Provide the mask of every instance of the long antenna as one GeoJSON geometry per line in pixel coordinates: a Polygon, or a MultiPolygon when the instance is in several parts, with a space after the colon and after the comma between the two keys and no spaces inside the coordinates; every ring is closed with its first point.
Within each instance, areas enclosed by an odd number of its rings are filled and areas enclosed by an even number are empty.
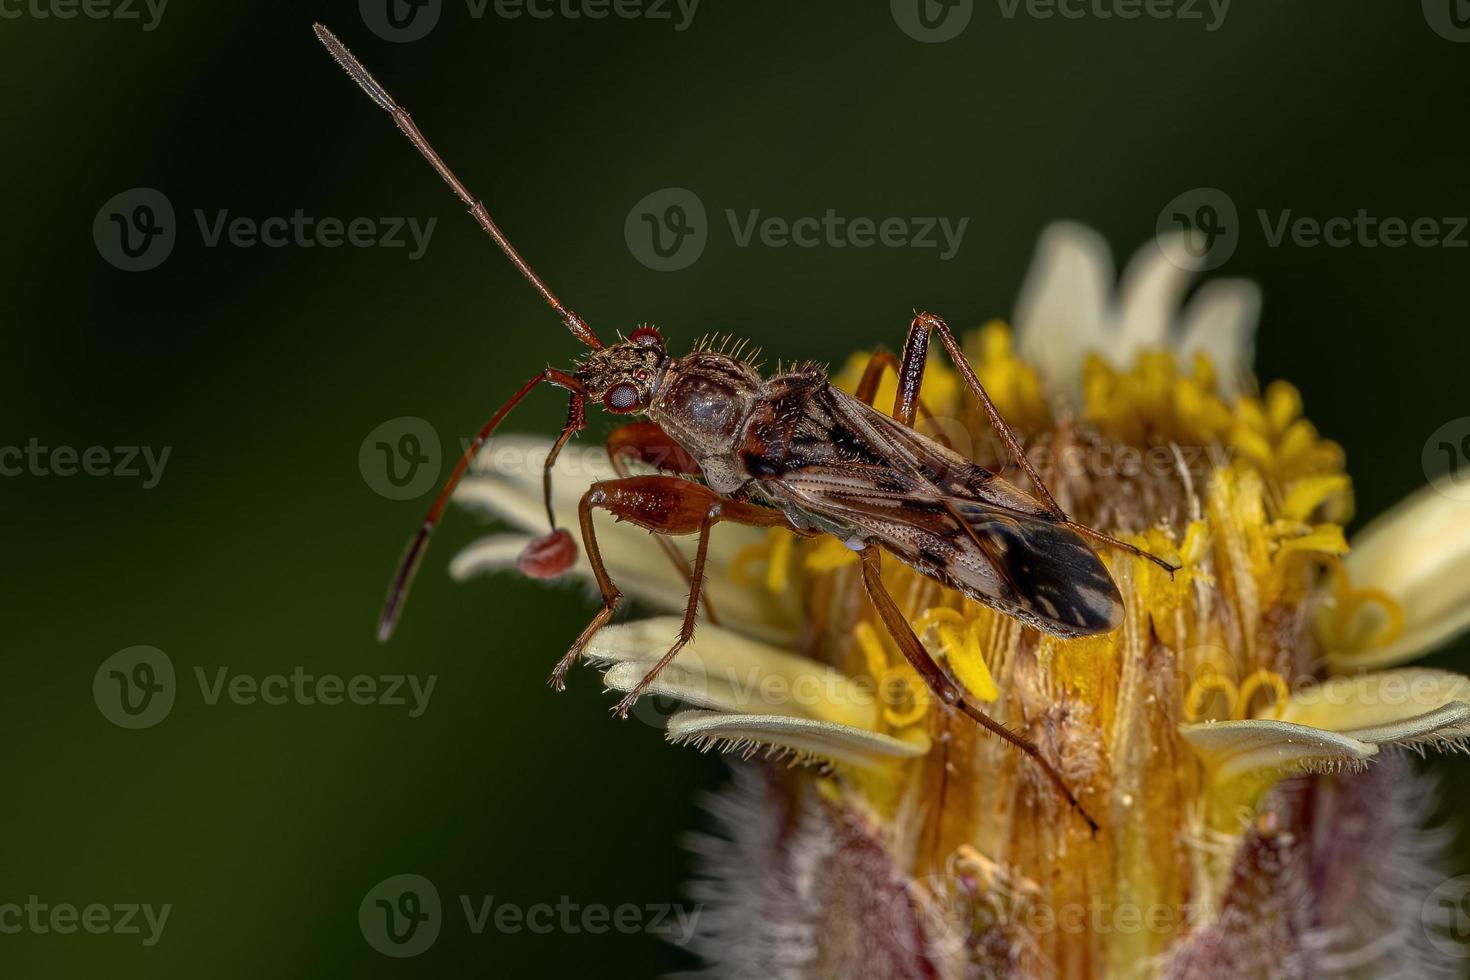
{"type": "Polygon", "coordinates": [[[375,79],[335,35],[321,23],[314,23],[313,29],[318,39],[337,62],[378,106],[390,114],[398,127],[465,205],[469,207],[470,214],[491,237],[521,274],[550,305],[573,335],[591,349],[600,350],[605,346],[581,317],[564,305],[522,257],[491,218],[483,203],[473,196],[428,142],[409,115],[375,79]]]}

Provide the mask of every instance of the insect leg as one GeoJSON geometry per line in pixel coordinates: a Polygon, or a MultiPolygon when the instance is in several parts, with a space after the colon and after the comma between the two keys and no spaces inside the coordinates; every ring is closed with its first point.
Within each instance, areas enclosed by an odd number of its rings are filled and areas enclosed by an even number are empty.
{"type": "Polygon", "coordinates": [[[568,652],[556,665],[548,682],[555,690],[564,690],[566,674],[576,662],[589,639],[611,619],[621,602],[623,596],[611,579],[606,569],[596,537],[592,516],[593,507],[601,505],[605,497],[605,485],[600,483],[592,486],[584,494],[579,504],[579,520],[584,549],[601,594],[603,606],[584,629],[568,652]]]}
{"type": "Polygon", "coordinates": [[[460,459],[448,480],[439,493],[401,559],[393,577],[379,620],[377,636],[380,641],[385,641],[391,636],[430,539],[442,516],[455,487],[489,437],[511,410],[539,384],[545,382],[572,392],[575,406],[584,386],[574,377],[556,369],[548,368],[527,381],[480,429],[460,459]]]}
{"type": "Polygon", "coordinates": [[[1037,745],[986,715],[968,699],[962,689],[951,680],[927,652],[881,580],[881,550],[871,543],[861,553],[864,586],[874,606],[889,632],[910,663],[941,702],[960,711],[987,729],[1031,756],[1071,806],[1075,808],[1095,834],[1099,826],[1080,804],[1056,768],[1042,754],[1037,745]]]}
{"type": "Polygon", "coordinates": [[[585,396],[579,392],[573,392],[569,405],[567,420],[559,436],[548,453],[543,469],[543,496],[549,527],[548,533],[531,541],[522,552],[517,563],[522,573],[534,578],[547,579],[557,578],[568,570],[575,561],[576,547],[571,535],[564,530],[558,529],[552,502],[552,476],[555,462],[569,438],[585,427],[585,396]]]}
{"type": "Polygon", "coordinates": [[[573,392],[570,398],[567,420],[561,433],[548,454],[543,470],[543,487],[544,503],[551,531],[556,531],[556,521],[552,505],[552,474],[555,463],[561,451],[571,436],[586,427],[585,396],[580,392],[573,392]]]}
{"type": "Polygon", "coordinates": [[[788,526],[787,518],[779,511],[747,503],[722,498],[705,488],[700,487],[712,501],[699,527],[699,539],[693,571],[690,595],[678,638],[673,645],[614,709],[615,716],[626,718],[633,705],[658,675],[693,637],[697,620],[698,598],[704,576],[710,530],[724,520],[749,526],[773,527],[788,526]]]}
{"type": "Polygon", "coordinates": [[[607,447],[614,469],[622,476],[626,476],[626,462],[629,457],[633,457],[664,472],[703,477],[703,471],[695,460],[654,422],[642,421],[619,426],[608,435],[607,447]]]}
{"type": "Polygon", "coordinates": [[[926,363],[930,332],[938,332],[942,344],[967,386],[980,402],[991,424],[1012,456],[1030,479],[1045,506],[1060,518],[1066,516],[1036,472],[1014,432],[1000,414],[970,365],[953,333],[945,321],[935,315],[925,312],[917,314],[911,324],[905,345],[893,417],[907,424],[912,425],[926,363]]]}
{"type": "Polygon", "coordinates": [[[1062,523],[1080,535],[1110,547],[1127,552],[1139,558],[1150,561],[1169,573],[1170,577],[1182,567],[1132,544],[1082,524],[1062,514],[1062,523]]]}
{"type": "Polygon", "coordinates": [[[865,367],[854,396],[868,405],[873,405],[884,372],[890,369],[901,376],[900,365],[897,357],[889,351],[881,350],[873,353],[865,367]]]}
{"type": "MultiPolygon", "coordinates": [[[[603,606],[553,671],[550,684],[560,690],[564,685],[566,673],[576,663],[590,638],[611,619],[623,597],[609,576],[594,533],[593,510],[606,510],[618,520],[629,522],[661,535],[701,533],[706,521],[732,520],[755,526],[787,526],[786,516],[777,510],[725,499],[707,487],[679,477],[665,476],[639,476],[595,483],[585,493],[578,508],[585,550],[603,599],[603,606]]],[[[697,609],[697,589],[691,591],[690,609],[697,609]]],[[[685,630],[692,634],[693,616],[686,614],[685,630]]],[[[702,568],[696,566],[694,578],[702,579],[702,568]]]]}
{"type": "MultiPolygon", "coordinates": [[[[610,432],[606,445],[612,467],[619,478],[625,478],[631,475],[628,465],[629,458],[635,458],[660,470],[698,476],[703,475],[698,463],[654,422],[642,421],[621,426],[610,432]]],[[[659,535],[655,539],[681,576],[693,586],[694,573],[684,556],[667,536],[659,535]]],[[[718,619],[707,594],[703,594],[704,613],[712,623],[718,624],[718,619]]]]}
{"type": "Polygon", "coordinates": [[[926,361],[930,332],[937,332],[951,360],[971,391],[980,402],[990,422],[1011,455],[1030,480],[1044,506],[1069,528],[1084,536],[1153,562],[1171,574],[1179,568],[1166,560],[1118,539],[1073,521],[1057,503],[1035,469],[1015,433],[999,412],[969,363],[951,329],[941,317],[925,312],[915,315],[906,341],[893,417],[912,426],[926,361]]]}
{"type": "MultiPolygon", "coordinates": [[[[901,377],[900,363],[897,357],[890,352],[880,350],[873,353],[864,369],[854,396],[868,405],[874,405],[878,389],[885,372],[891,370],[897,375],[901,377]]],[[[923,401],[916,397],[917,415],[923,420],[933,422],[933,415],[923,401]]],[[[929,435],[947,447],[953,448],[951,441],[941,432],[937,426],[933,426],[929,435]]]]}
{"type": "MultiPolygon", "coordinates": [[[[690,579],[690,593],[677,640],[658,662],[650,669],[634,688],[622,698],[612,711],[615,716],[625,719],[635,703],[659,673],[667,666],[694,635],[700,595],[702,590],[710,531],[719,518],[717,507],[710,510],[701,524],[695,560],[690,579]]],[[[667,542],[667,537],[659,539],[667,542]]]]}

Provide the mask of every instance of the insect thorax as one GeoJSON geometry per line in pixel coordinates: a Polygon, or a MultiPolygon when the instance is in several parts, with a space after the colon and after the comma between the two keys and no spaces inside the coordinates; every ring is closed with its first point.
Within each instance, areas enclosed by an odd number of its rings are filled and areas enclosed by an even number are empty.
{"type": "Polygon", "coordinates": [[[673,360],[666,369],[648,411],[652,419],[699,462],[711,487],[719,492],[731,492],[749,479],[739,468],[736,452],[742,438],[746,421],[763,391],[763,382],[756,368],[743,360],[713,352],[698,352],[673,360]]]}

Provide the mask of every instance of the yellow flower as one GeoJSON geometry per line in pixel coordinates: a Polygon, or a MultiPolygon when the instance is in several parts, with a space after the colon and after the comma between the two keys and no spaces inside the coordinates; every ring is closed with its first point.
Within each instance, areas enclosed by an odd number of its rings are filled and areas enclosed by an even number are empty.
{"type": "MultiPolygon", "coordinates": [[[[935,701],[879,626],[864,596],[853,554],[838,542],[721,526],[711,547],[709,593],[722,625],[705,625],[650,691],[688,706],[667,719],[670,740],[816,765],[738,770],[734,789],[715,807],[721,832],[700,838],[701,951],[723,977],[1163,977],[1451,975],[1458,963],[1429,910],[1438,839],[1420,827],[1426,793],[1392,749],[1461,748],[1470,734],[1470,678],[1400,665],[1470,625],[1470,508],[1429,489],[1364,531],[1350,554],[1343,529],[1353,504],[1342,451],[1306,422],[1298,390],[1278,381],[1256,395],[1249,356],[1260,296],[1244,281],[1210,282],[1178,313],[1190,276],[1179,241],[1164,238],[1131,263],[1114,298],[1108,250],[1089,230],[1061,224],[1046,231],[1011,328],[991,322],[969,340],[973,365],[1055,494],[1074,517],[1180,561],[1176,576],[1116,552],[1105,555],[1128,610],[1123,627],[1108,635],[1067,641],[1039,633],[889,561],[883,577],[932,655],[995,717],[1040,745],[1102,828],[1093,836],[1028,758],[935,701]]],[[[686,585],[639,531],[610,523],[600,534],[613,577],[625,590],[670,613],[683,607],[686,585]]],[[[520,467],[485,465],[457,496],[529,531],[540,530],[538,442],[501,443],[525,457],[520,467]]],[[[603,629],[587,650],[612,690],[630,691],[677,632],[677,618],[662,616],[603,629]]],[[[935,359],[922,393],[930,428],[990,467],[1004,463],[951,370],[935,359]]],[[[515,533],[473,544],[452,565],[456,577],[510,566],[529,535],[515,533]]],[[[558,507],[566,513],[605,460],[593,454],[557,481],[558,507]]],[[[858,354],[832,380],[851,389],[866,360],[858,354]]]]}

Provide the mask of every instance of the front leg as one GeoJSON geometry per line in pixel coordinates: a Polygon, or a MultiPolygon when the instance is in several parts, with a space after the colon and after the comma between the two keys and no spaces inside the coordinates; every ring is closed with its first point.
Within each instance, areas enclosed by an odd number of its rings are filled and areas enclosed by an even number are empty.
{"type": "MultiPolygon", "coordinates": [[[[626,478],[632,475],[628,465],[629,460],[635,459],[661,471],[703,477],[702,470],[694,458],[652,421],[628,423],[615,429],[607,436],[606,449],[613,469],[619,478],[626,478]]],[[[693,592],[694,573],[685,557],[667,536],[655,537],[665,554],[683,579],[690,584],[693,592]]],[[[707,594],[703,596],[704,612],[711,622],[718,623],[718,618],[707,594]]]]}
{"type": "Polygon", "coordinates": [[[779,511],[726,499],[707,487],[682,478],[665,476],[640,476],[595,483],[585,492],[579,506],[579,517],[585,550],[602,596],[603,606],[552,672],[551,685],[558,689],[564,688],[566,674],[579,658],[592,636],[612,618],[623,597],[608,574],[594,533],[593,510],[608,510],[619,521],[628,521],[660,535],[702,534],[689,601],[678,644],[640,684],[640,692],[692,635],[697,611],[709,527],[724,519],[754,526],[787,526],[786,516],[779,511]]]}

